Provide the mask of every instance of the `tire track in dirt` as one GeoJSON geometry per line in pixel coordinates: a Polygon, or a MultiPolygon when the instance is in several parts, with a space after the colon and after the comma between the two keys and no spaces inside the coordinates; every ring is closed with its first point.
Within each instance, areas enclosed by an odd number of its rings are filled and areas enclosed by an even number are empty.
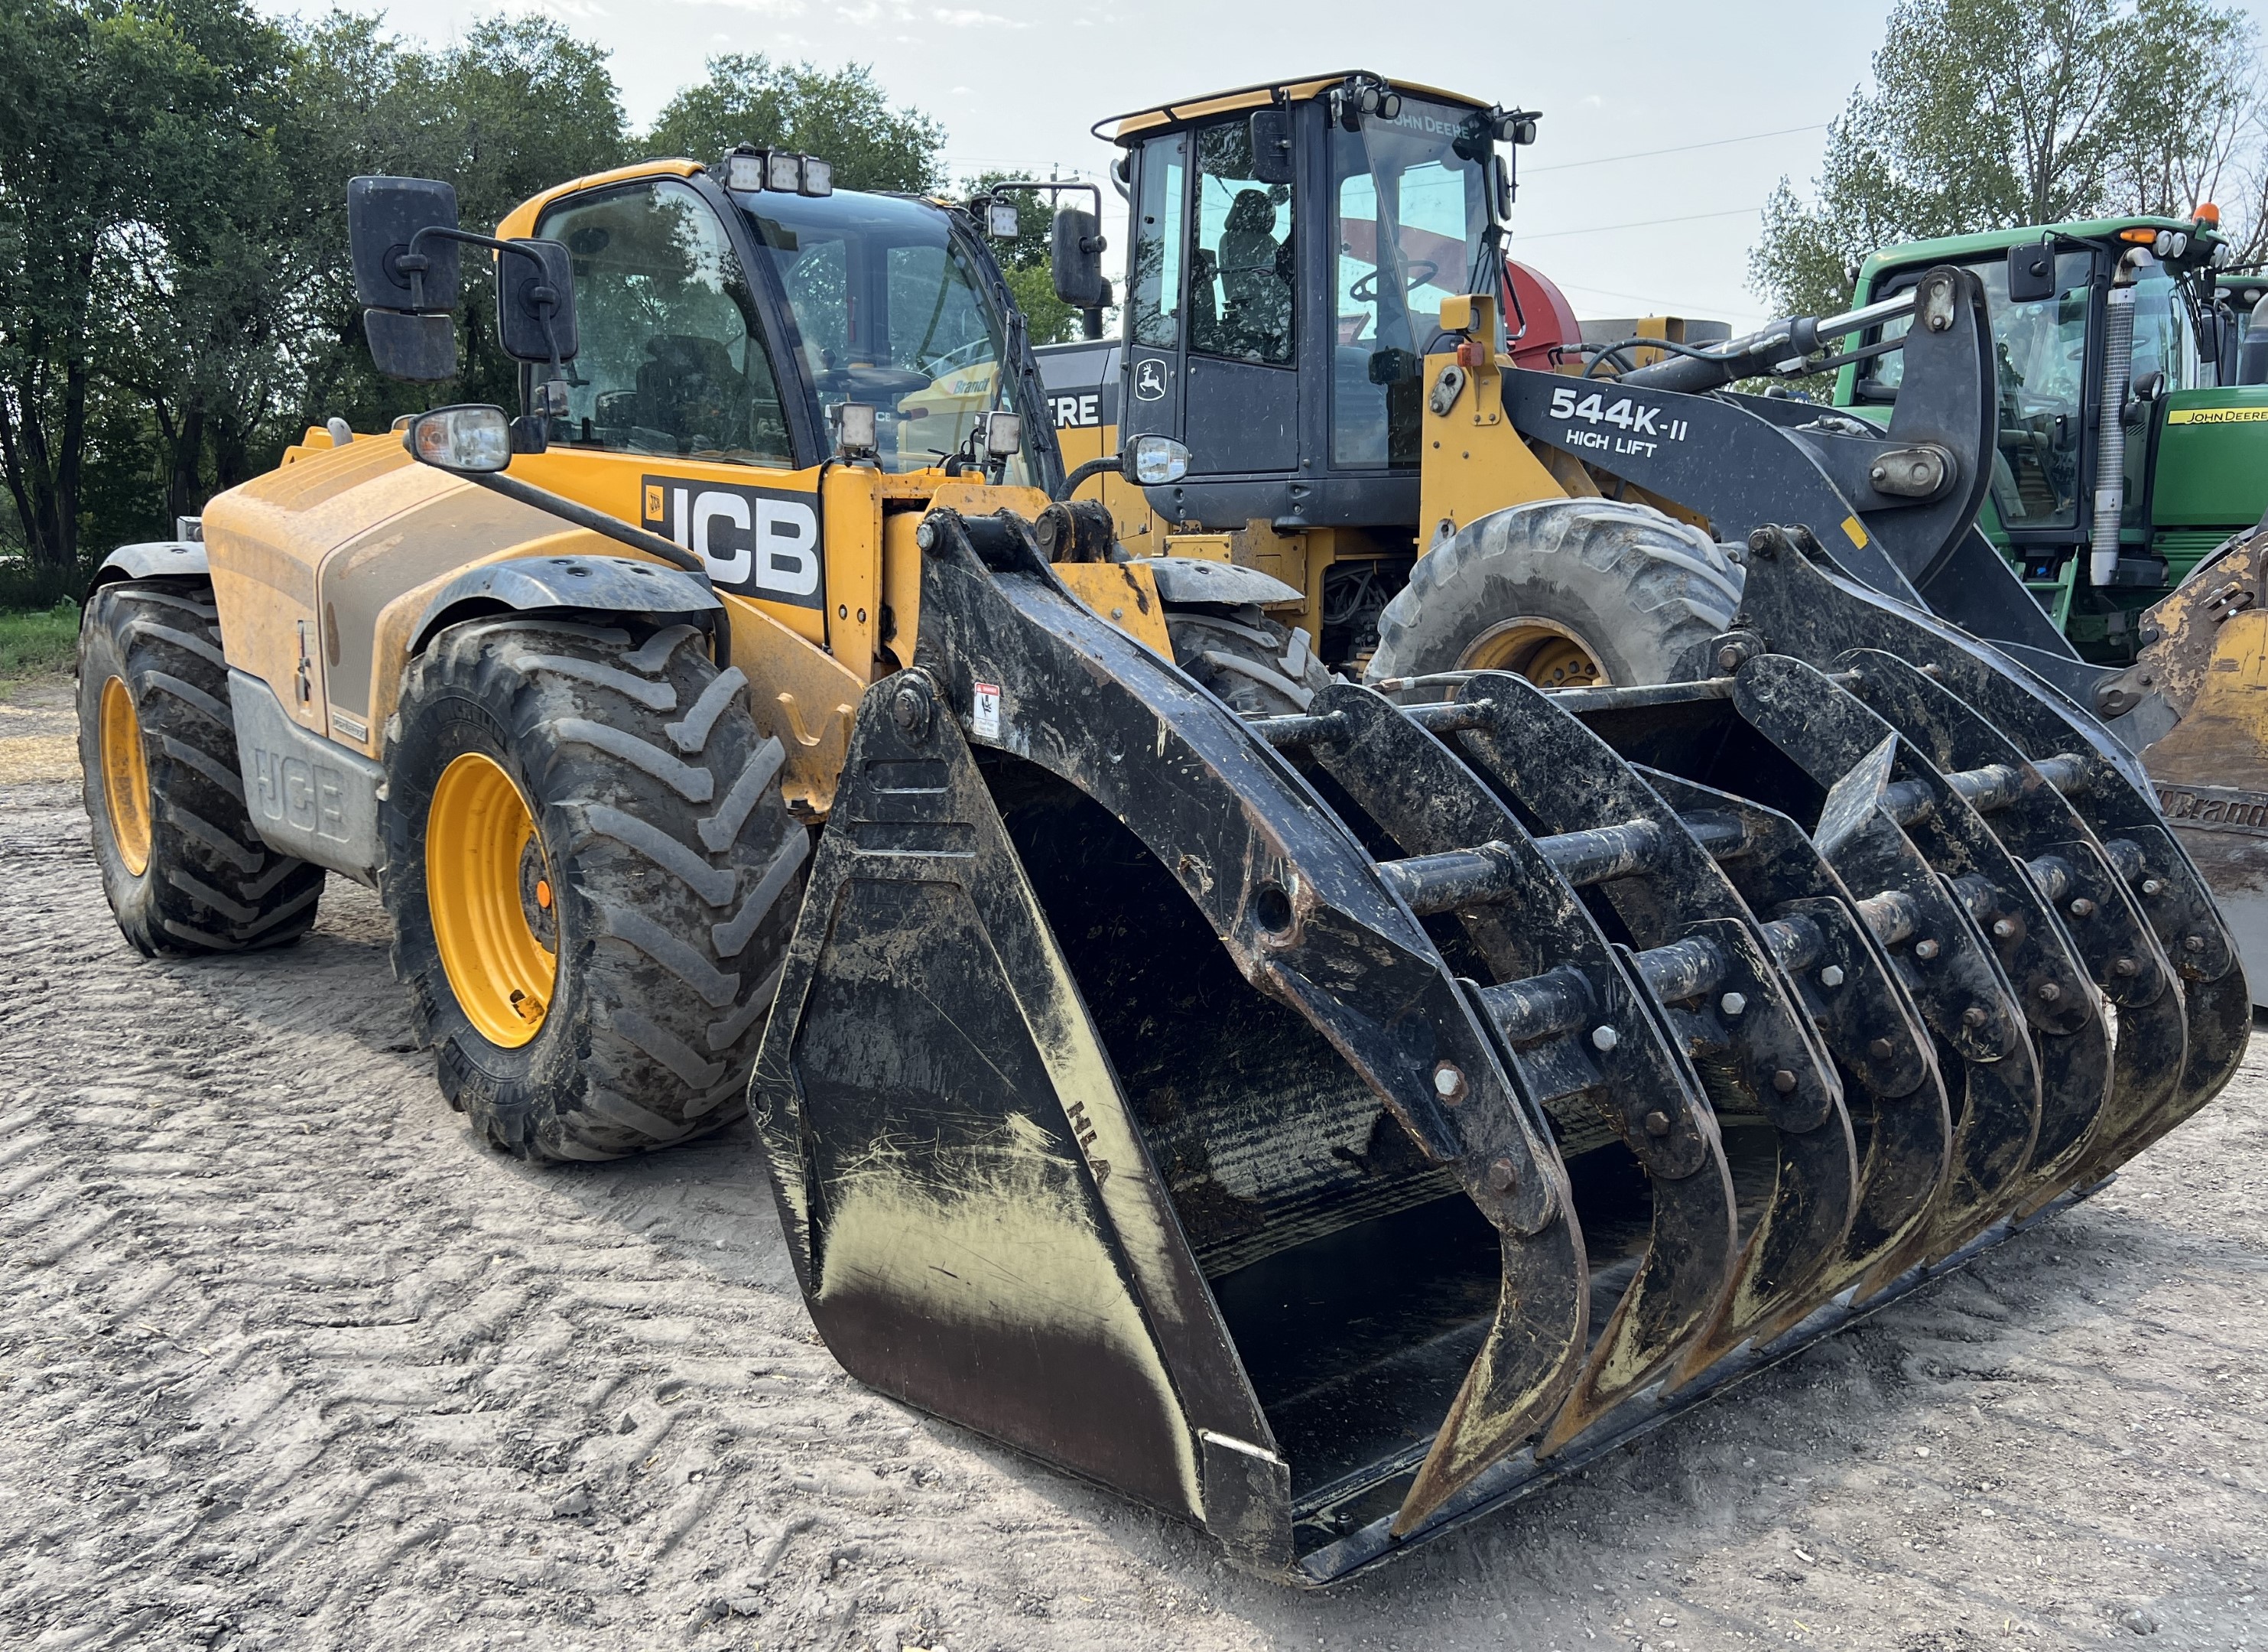
{"type": "Polygon", "coordinates": [[[445,1106],[409,1037],[375,901],[334,880],[315,934],[287,953],[188,962],[136,958],[102,907],[73,793],[51,785],[0,790],[0,1646],[75,1647],[1003,1648],[1847,1646],[1900,1651],[2101,1645],[2136,1610],[2161,1624],[2153,1648],[2262,1645],[2268,1545],[2268,1113],[2260,1067],[2096,1200],[1574,1481],[1322,1600],[1226,1573],[1205,1540],[850,1383],[809,1332],[747,1128],[627,1164],[534,1171],[480,1148],[445,1106]]]}

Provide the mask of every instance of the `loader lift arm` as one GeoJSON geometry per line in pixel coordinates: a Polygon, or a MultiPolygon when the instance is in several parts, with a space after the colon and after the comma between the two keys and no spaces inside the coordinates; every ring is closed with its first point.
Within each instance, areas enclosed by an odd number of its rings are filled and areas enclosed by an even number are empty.
{"type": "Polygon", "coordinates": [[[2081,661],[1974,523],[1989,483],[1998,418],[1990,327],[1982,285],[1973,272],[1948,266],[1931,271],[1906,294],[1841,316],[1777,321],[1762,332],[1602,380],[1507,368],[1502,390],[1508,415],[1521,432],[1707,518],[1719,540],[1742,541],[1767,523],[1803,521],[1831,546],[1838,564],[1874,589],[2007,647],[2083,705],[2104,674],[2081,661]],[[1728,387],[1741,378],[1808,365],[1821,340],[1881,325],[1887,314],[1911,310],[1918,321],[1898,342],[1907,356],[1906,385],[1887,429],[1801,400],[1738,394],[1728,387]]]}

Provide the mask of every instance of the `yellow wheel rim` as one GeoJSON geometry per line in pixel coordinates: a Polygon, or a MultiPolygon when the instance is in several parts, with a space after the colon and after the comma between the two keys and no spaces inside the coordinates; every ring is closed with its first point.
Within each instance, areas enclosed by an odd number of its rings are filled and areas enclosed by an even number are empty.
{"type": "Polygon", "coordinates": [[[1610,685],[1593,648],[1580,635],[1552,621],[1521,616],[1492,626],[1466,648],[1459,661],[1460,668],[1509,671],[1544,689],[1583,688],[1610,685]]]}
{"type": "Polygon", "coordinates": [[[123,680],[113,676],[103,684],[99,722],[99,757],[106,808],[114,840],[130,874],[139,878],[149,866],[151,841],[151,815],[146,758],[137,716],[130,692],[123,680]]]}
{"type": "Polygon", "coordinates": [[[555,992],[556,953],[536,931],[556,911],[556,896],[528,806],[512,778],[491,758],[470,752],[453,760],[439,778],[428,815],[425,858],[428,903],[441,962],[457,1000],[478,1033],[498,1047],[519,1048],[537,1036],[555,992]]]}

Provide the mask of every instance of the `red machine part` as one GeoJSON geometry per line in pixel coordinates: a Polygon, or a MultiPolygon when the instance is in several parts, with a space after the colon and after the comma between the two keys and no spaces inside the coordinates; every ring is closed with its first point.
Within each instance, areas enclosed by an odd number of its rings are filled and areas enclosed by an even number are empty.
{"type": "Polygon", "coordinates": [[[1507,292],[1506,320],[1513,364],[1527,370],[1554,371],[1560,366],[1559,350],[1581,342],[1581,330],[1573,310],[1559,288],[1549,277],[1524,264],[1507,258],[1505,266],[1507,292]]]}

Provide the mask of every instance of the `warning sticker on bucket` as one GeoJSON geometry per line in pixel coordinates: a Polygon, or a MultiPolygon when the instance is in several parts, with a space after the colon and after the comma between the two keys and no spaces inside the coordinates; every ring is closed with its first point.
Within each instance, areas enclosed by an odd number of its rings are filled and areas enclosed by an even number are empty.
{"type": "Polygon", "coordinates": [[[974,683],[973,726],[975,734],[980,738],[998,739],[1000,733],[1001,688],[997,684],[978,681],[974,683]]]}

